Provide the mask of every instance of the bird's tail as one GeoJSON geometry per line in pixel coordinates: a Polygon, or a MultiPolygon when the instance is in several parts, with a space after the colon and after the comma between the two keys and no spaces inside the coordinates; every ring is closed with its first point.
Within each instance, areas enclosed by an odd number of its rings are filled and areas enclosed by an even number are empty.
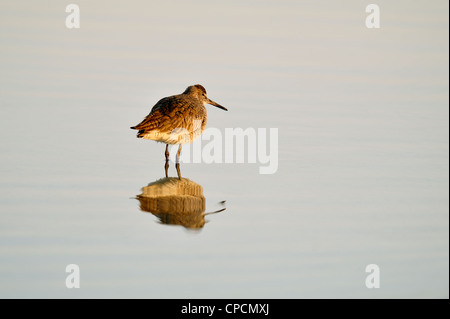
{"type": "MultiPolygon", "coordinates": [[[[137,137],[140,138],[142,138],[144,131],[145,130],[139,130],[137,133],[137,137]]],[[[130,127],[130,129],[136,129],[134,130],[139,129],[135,127],[137,126],[132,126],[134,127],[130,127]]]]}

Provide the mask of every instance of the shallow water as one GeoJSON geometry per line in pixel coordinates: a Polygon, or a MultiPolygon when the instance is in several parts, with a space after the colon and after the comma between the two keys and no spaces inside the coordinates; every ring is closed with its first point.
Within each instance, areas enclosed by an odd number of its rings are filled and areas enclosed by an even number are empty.
{"type": "MultiPolygon", "coordinates": [[[[65,28],[65,5],[53,0],[30,4],[3,1],[0,5],[0,110],[1,114],[0,201],[0,296],[34,298],[113,297],[166,298],[448,298],[449,207],[448,198],[448,5],[445,1],[377,2],[381,10],[381,29],[366,29],[364,7],[358,0],[338,4],[331,1],[299,2],[210,2],[166,4],[132,1],[119,5],[104,1],[78,1],[81,11],[81,29],[65,28]],[[181,163],[181,176],[199,186],[204,198],[195,214],[226,210],[203,217],[205,224],[198,229],[162,223],[167,220],[139,208],[143,188],[164,178],[164,145],[135,138],[129,127],[138,123],[161,97],[181,93],[188,85],[203,83],[210,98],[228,108],[227,112],[208,106],[208,127],[224,132],[228,128],[278,128],[278,169],[275,174],[259,174],[260,163],[181,163]],[[380,269],[380,289],[368,289],[365,285],[367,264],[377,264],[380,269]],[[81,289],[66,289],[67,264],[79,265],[81,289]]],[[[175,165],[171,163],[168,176],[177,177],[175,165]]]]}

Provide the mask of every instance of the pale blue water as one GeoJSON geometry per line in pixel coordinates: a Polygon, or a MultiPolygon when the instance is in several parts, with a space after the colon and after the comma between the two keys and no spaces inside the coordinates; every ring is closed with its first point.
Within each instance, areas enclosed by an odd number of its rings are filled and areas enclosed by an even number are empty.
{"type": "MultiPolygon", "coordinates": [[[[270,2],[211,2],[165,4],[137,1],[122,3],[78,1],[81,11],[81,29],[65,28],[65,5],[59,1],[42,1],[34,3],[4,2],[0,3],[0,130],[0,297],[7,298],[139,297],[150,298],[448,298],[449,207],[448,196],[448,2],[377,1],[381,11],[381,29],[366,29],[364,5],[360,1],[270,2]],[[181,175],[202,186],[206,202],[205,212],[221,209],[224,200],[226,211],[205,217],[209,221],[199,232],[158,223],[158,217],[140,210],[136,197],[144,186],[164,177],[164,145],[136,139],[129,127],[138,123],[161,97],[181,93],[188,85],[202,83],[212,99],[229,108],[228,113],[209,106],[208,125],[224,132],[225,128],[279,128],[278,171],[271,175],[259,175],[259,164],[182,164],[181,175]],[[65,266],[74,263],[80,266],[81,289],[66,289],[65,266]],[[380,268],[380,289],[367,289],[365,265],[376,263],[380,268]]],[[[177,176],[173,163],[168,173],[177,176]]]]}

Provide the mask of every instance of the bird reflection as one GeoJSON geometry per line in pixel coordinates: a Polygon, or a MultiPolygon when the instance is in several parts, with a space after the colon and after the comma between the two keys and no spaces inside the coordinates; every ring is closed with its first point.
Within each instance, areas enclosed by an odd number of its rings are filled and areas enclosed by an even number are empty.
{"type": "MultiPolygon", "coordinates": [[[[136,196],[140,203],[140,209],[145,212],[149,212],[156,216],[162,224],[176,225],[180,225],[188,229],[202,229],[206,222],[205,216],[211,214],[218,213],[225,210],[225,208],[209,213],[205,213],[205,199],[202,186],[186,178],[182,178],[178,170],[178,178],[172,177],[167,177],[157,180],[142,188],[142,194],[136,196]]],[[[222,206],[225,203],[221,202],[222,206]]]]}

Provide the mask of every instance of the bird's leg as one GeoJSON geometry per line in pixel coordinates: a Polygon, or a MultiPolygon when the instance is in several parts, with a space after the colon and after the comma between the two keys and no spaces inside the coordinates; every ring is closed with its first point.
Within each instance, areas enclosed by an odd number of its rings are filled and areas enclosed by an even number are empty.
{"type": "Polygon", "coordinates": [[[165,174],[166,178],[168,178],[168,174],[169,162],[169,157],[168,144],[166,144],[165,155],[165,174]]]}
{"type": "Polygon", "coordinates": [[[165,175],[167,179],[168,175],[169,162],[166,160],[164,168],[165,168],[165,175]]]}
{"type": "Polygon", "coordinates": [[[177,154],[176,161],[176,167],[178,178],[181,180],[180,166],[179,161],[180,156],[181,152],[182,144],[180,144],[177,154]]]}
{"type": "Polygon", "coordinates": [[[182,144],[180,144],[177,154],[176,161],[176,163],[179,163],[179,160],[181,152],[182,144]]]}
{"type": "Polygon", "coordinates": [[[166,144],[165,155],[166,162],[170,161],[169,160],[169,157],[168,144],[166,144]]]}
{"type": "Polygon", "coordinates": [[[178,163],[176,163],[176,167],[178,178],[180,181],[182,177],[181,178],[180,168],[180,164],[178,163]]]}

